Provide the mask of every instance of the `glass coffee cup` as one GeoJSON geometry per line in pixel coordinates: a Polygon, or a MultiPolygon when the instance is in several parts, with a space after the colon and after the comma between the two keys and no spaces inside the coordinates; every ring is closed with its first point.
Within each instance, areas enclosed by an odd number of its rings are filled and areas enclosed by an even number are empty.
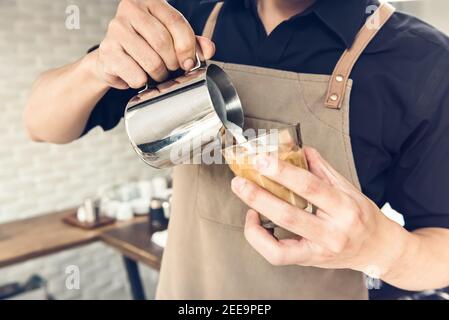
{"type": "MultiPolygon", "coordinates": [[[[299,124],[295,126],[290,126],[279,129],[263,130],[259,134],[255,134],[245,142],[225,147],[222,152],[226,162],[235,175],[245,178],[270,192],[279,198],[299,208],[304,209],[308,207],[308,202],[304,199],[285,187],[272,180],[260,174],[254,167],[254,162],[257,156],[264,155],[272,156],[296,166],[307,170],[307,163],[302,147],[299,124]]],[[[268,229],[273,229],[276,225],[261,215],[260,217],[263,226],[268,229]]],[[[221,141],[230,141],[229,137],[225,139],[221,141]]]]}

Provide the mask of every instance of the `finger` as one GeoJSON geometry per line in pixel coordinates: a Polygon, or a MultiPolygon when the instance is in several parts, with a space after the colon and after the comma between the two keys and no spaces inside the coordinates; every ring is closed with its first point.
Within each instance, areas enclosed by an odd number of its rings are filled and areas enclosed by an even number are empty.
{"type": "Polygon", "coordinates": [[[146,3],[151,14],[163,24],[169,32],[173,38],[175,51],[178,59],[179,65],[185,70],[189,70],[195,66],[196,40],[194,32],[190,25],[181,13],[171,6],[164,0],[159,0],[157,1],[148,1],[146,3]]]}
{"type": "Polygon", "coordinates": [[[278,241],[264,228],[260,224],[260,220],[257,213],[253,210],[249,210],[246,219],[244,235],[250,245],[270,263],[277,266],[286,265],[301,264],[310,259],[313,253],[304,246],[302,246],[300,241],[289,239],[289,241],[278,241]]]}
{"type": "Polygon", "coordinates": [[[147,82],[148,78],[146,73],[133,58],[128,55],[125,51],[121,50],[117,50],[114,54],[112,61],[118,61],[113,65],[114,74],[121,78],[124,82],[125,81],[130,88],[138,89],[144,86],[147,82]]]}
{"type": "Polygon", "coordinates": [[[323,166],[319,164],[316,158],[311,155],[306,154],[306,149],[305,147],[303,148],[305,159],[306,157],[307,164],[307,168],[310,172],[330,185],[334,185],[333,181],[329,179],[327,175],[323,171],[323,166]]]}
{"type": "Polygon", "coordinates": [[[107,74],[105,74],[106,79],[105,80],[110,86],[116,89],[123,90],[129,89],[130,88],[126,82],[119,78],[119,77],[107,74]]]}
{"type": "Polygon", "coordinates": [[[295,234],[299,235],[312,241],[326,246],[332,241],[331,236],[332,233],[327,226],[326,222],[317,217],[289,204],[251,182],[245,179],[237,177],[232,180],[232,188],[239,198],[249,206],[279,226],[295,234]]]}
{"type": "Polygon", "coordinates": [[[210,59],[214,56],[216,49],[214,42],[207,38],[202,36],[196,36],[197,42],[199,46],[199,50],[203,59],[206,60],[210,59]]]}
{"type": "Polygon", "coordinates": [[[148,43],[142,38],[139,35],[130,33],[129,36],[122,40],[122,44],[124,49],[145,71],[150,77],[156,81],[160,82],[164,80],[168,77],[168,71],[164,62],[160,55],[148,45],[148,43]]]}
{"type": "Polygon", "coordinates": [[[310,171],[327,182],[332,185],[337,186],[346,191],[354,190],[355,188],[351,183],[338,172],[325,160],[322,157],[317,150],[310,147],[304,147],[304,153],[308,162],[310,171]]]}
{"type": "Polygon", "coordinates": [[[136,8],[136,16],[140,17],[140,19],[135,19],[131,21],[131,24],[134,29],[149,45],[161,58],[167,68],[172,71],[179,69],[180,65],[179,65],[174,46],[173,40],[170,33],[164,25],[149,13],[136,8]]]}
{"type": "Polygon", "coordinates": [[[345,193],[324,181],[310,172],[274,157],[262,155],[256,158],[255,165],[256,169],[262,174],[268,177],[272,180],[279,183],[316,206],[330,214],[342,210],[346,210],[348,205],[352,203],[350,197],[345,193]]]}

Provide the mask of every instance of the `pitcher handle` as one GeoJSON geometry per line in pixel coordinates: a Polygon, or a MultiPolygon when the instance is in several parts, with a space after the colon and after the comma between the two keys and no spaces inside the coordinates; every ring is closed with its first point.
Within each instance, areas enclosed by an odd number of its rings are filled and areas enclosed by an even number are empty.
{"type": "Polygon", "coordinates": [[[193,72],[199,69],[203,66],[203,63],[200,58],[198,53],[197,51],[195,55],[196,59],[196,65],[190,70],[185,73],[187,74],[193,72]]]}
{"type": "MultiPolygon", "coordinates": [[[[196,59],[196,64],[193,68],[189,70],[184,73],[186,75],[199,69],[203,66],[203,63],[200,58],[198,53],[197,51],[195,55],[196,59]]],[[[139,90],[138,94],[139,93],[141,93],[147,90],[160,84],[160,83],[150,78],[149,79],[149,80],[143,89],[139,90]]],[[[182,75],[183,74],[179,71],[181,70],[177,70],[169,73],[169,77],[164,81],[170,81],[168,80],[174,79],[182,75]]]]}

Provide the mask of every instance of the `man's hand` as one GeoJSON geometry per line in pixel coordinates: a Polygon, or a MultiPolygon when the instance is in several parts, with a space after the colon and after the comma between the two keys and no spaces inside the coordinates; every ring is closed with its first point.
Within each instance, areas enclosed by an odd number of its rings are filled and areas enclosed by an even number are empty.
{"type": "Polygon", "coordinates": [[[202,37],[196,37],[191,27],[184,17],[164,0],[121,0],[115,18],[110,22],[106,36],[96,53],[97,57],[97,73],[109,86],[119,89],[133,88],[137,89],[144,86],[147,82],[148,76],[157,81],[163,81],[167,76],[169,71],[180,69],[189,70],[196,64],[196,50],[200,51],[205,59],[210,59],[215,51],[215,46],[209,39],[202,37]],[[196,48],[198,43],[201,48],[196,48]]]}
{"type": "Polygon", "coordinates": [[[119,5],[116,16],[111,22],[106,36],[98,49],[86,55],[82,59],[62,67],[46,71],[38,77],[28,100],[24,118],[28,134],[32,140],[59,143],[67,143],[79,138],[85,128],[88,118],[95,106],[111,87],[119,89],[140,88],[147,84],[148,76],[157,81],[163,81],[167,76],[169,70],[190,69],[195,65],[196,51],[205,59],[210,59],[216,50],[213,42],[203,37],[195,37],[193,30],[183,16],[164,0],[122,0],[119,5]]]}
{"type": "Polygon", "coordinates": [[[394,278],[394,267],[400,268],[406,264],[401,258],[405,250],[413,251],[417,244],[413,235],[383,215],[379,208],[335,170],[313,149],[305,148],[305,152],[309,166],[310,172],[271,157],[260,157],[256,159],[256,167],[262,174],[279,183],[306,199],[318,208],[316,216],[281,200],[253,183],[238,177],[233,180],[232,185],[233,191],[247,204],[254,209],[248,211],[245,229],[245,235],[249,243],[273,265],[299,265],[326,268],[348,268],[364,272],[375,272],[371,275],[387,279],[394,278]],[[260,225],[259,212],[279,226],[297,235],[296,238],[278,240],[260,225]]]}

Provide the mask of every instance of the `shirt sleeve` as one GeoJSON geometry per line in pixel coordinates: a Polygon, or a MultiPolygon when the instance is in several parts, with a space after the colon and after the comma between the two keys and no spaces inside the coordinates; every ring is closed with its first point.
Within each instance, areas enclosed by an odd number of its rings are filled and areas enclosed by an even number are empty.
{"type": "Polygon", "coordinates": [[[128,102],[133,96],[137,94],[137,90],[131,89],[126,90],[110,89],[96,105],[90,115],[82,135],[83,136],[95,127],[100,126],[104,131],[110,130],[117,126],[124,114],[124,111],[128,102]]]}
{"type": "Polygon", "coordinates": [[[421,88],[422,92],[418,101],[415,117],[420,119],[404,144],[400,153],[396,160],[390,175],[390,181],[387,193],[387,200],[393,209],[403,214],[405,222],[405,228],[411,231],[421,228],[436,227],[449,228],[449,83],[446,76],[449,71],[449,54],[446,53],[440,62],[435,62],[435,67],[425,87],[421,88]]]}

